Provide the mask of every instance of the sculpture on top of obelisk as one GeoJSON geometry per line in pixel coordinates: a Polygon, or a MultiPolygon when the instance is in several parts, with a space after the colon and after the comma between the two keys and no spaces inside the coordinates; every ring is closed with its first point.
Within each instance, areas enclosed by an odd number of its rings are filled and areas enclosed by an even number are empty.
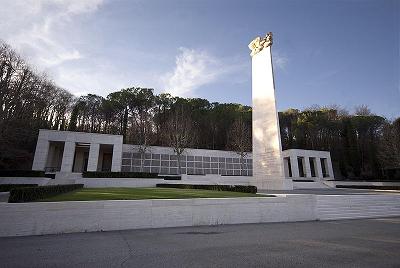
{"type": "Polygon", "coordinates": [[[250,55],[253,56],[257,53],[261,51],[263,49],[268,47],[272,45],[273,41],[273,39],[272,32],[268,32],[265,37],[261,39],[261,37],[256,37],[248,46],[251,51],[250,55]]]}
{"type": "Polygon", "coordinates": [[[251,180],[251,184],[256,186],[260,189],[273,189],[286,190],[293,189],[292,180],[285,178],[284,172],[279,122],[276,106],[272,59],[271,53],[272,35],[270,31],[264,38],[258,37],[253,40],[249,45],[251,51],[252,61],[252,129],[253,149],[252,153],[253,157],[253,176],[251,180]]]}

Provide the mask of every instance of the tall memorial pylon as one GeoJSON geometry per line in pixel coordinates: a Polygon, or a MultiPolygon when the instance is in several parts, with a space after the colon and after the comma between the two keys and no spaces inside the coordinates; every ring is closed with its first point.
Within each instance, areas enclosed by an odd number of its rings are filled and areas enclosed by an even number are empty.
{"type": "Polygon", "coordinates": [[[264,38],[258,37],[253,40],[249,45],[251,51],[252,63],[252,132],[253,177],[251,180],[251,184],[262,190],[293,190],[293,185],[292,180],[285,177],[280,134],[279,121],[276,106],[271,48],[272,44],[272,34],[270,31],[264,38]]]}

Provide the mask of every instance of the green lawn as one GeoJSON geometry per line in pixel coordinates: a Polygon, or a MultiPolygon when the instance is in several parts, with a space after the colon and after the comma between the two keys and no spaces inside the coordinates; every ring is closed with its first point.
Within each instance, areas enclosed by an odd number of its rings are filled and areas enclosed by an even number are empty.
{"type": "Polygon", "coordinates": [[[52,197],[37,201],[85,201],[108,200],[128,200],[151,199],[174,199],[197,198],[218,198],[241,197],[260,197],[260,195],[248,193],[221,191],[202,190],[192,189],[157,188],[85,188],[71,192],[52,197]]]}

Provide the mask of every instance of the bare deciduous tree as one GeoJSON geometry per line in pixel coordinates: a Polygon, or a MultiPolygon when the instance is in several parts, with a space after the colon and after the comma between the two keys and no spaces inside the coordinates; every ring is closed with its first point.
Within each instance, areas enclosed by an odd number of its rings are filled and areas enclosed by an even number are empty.
{"type": "Polygon", "coordinates": [[[244,160],[248,154],[251,150],[252,143],[251,138],[251,126],[244,121],[243,116],[239,116],[233,123],[228,133],[228,148],[236,152],[240,156],[241,166],[241,175],[243,175],[244,167],[244,160]]]}
{"type": "Polygon", "coordinates": [[[193,123],[191,118],[190,113],[183,105],[177,105],[170,113],[169,118],[166,124],[165,129],[165,137],[167,141],[169,146],[172,147],[177,156],[178,160],[178,173],[182,175],[181,166],[181,158],[186,148],[190,147],[195,139],[195,134],[193,130],[193,123]]]}

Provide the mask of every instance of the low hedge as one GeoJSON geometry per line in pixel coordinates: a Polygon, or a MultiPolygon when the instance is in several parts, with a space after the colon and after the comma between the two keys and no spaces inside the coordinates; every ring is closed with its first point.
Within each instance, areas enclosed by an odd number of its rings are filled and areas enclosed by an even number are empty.
{"type": "Polygon", "coordinates": [[[181,180],[181,176],[159,176],[159,178],[163,178],[165,180],[181,180]]]}
{"type": "Polygon", "coordinates": [[[65,185],[57,185],[41,186],[35,187],[19,188],[15,188],[11,190],[8,202],[13,203],[28,202],[37,200],[47,198],[72,191],[78,189],[83,188],[84,184],[69,184],[65,185]]]}
{"type": "Polygon", "coordinates": [[[257,193],[257,187],[255,186],[235,185],[209,185],[179,184],[157,184],[156,187],[165,188],[169,188],[190,189],[201,189],[205,190],[224,191],[242,192],[245,193],[257,193]]]}
{"type": "Polygon", "coordinates": [[[0,184],[0,192],[8,192],[12,189],[18,188],[35,187],[39,186],[37,185],[39,184],[0,184]]]}
{"type": "Polygon", "coordinates": [[[378,186],[372,185],[336,185],[336,188],[342,188],[359,189],[369,189],[386,190],[400,190],[400,186],[394,186],[396,185],[391,186],[387,185],[383,186],[383,185],[378,186]]]}
{"type": "Polygon", "coordinates": [[[0,170],[0,177],[45,177],[45,173],[44,171],[26,170],[0,170]]]}

